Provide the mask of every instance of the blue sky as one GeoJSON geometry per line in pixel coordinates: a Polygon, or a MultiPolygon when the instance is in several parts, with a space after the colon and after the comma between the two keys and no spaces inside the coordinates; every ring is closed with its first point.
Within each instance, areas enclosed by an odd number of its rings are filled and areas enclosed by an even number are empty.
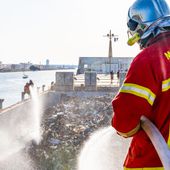
{"type": "Polygon", "coordinates": [[[4,63],[10,63],[31,62],[44,64],[46,59],[49,59],[51,64],[78,64],[78,58],[81,56],[95,56],[102,57],[108,55],[108,47],[109,43],[108,38],[103,36],[107,34],[111,28],[113,34],[119,35],[119,41],[113,44],[113,56],[118,56],[133,57],[140,51],[137,45],[130,47],[127,46],[127,29],[126,25],[127,11],[129,7],[135,0],[55,0],[0,0],[0,60],[4,63]]]}

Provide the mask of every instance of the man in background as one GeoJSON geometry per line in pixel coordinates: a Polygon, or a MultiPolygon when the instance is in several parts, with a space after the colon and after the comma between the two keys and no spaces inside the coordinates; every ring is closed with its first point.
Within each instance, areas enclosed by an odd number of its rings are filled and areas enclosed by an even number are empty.
{"type": "Polygon", "coordinates": [[[113,71],[114,70],[110,71],[110,73],[111,85],[113,82],[113,78],[114,74],[113,71]]]}

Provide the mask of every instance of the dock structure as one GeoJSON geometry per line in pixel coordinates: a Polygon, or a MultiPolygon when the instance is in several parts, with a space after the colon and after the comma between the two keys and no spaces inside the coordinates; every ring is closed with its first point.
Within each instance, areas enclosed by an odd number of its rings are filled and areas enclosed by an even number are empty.
{"type": "MultiPolygon", "coordinates": [[[[94,71],[87,71],[83,74],[74,75],[76,74],[73,72],[63,72],[59,71],[55,73],[55,80],[56,81],[52,82],[50,87],[44,85],[43,84],[41,88],[39,87],[38,86],[37,91],[40,93],[50,93],[50,91],[61,93],[76,92],[76,93],[80,91],[86,93],[89,91],[90,92],[109,92],[114,93],[118,91],[122,84],[126,75],[126,72],[120,72],[120,74],[119,76],[116,74],[113,75],[113,80],[111,80],[111,78],[110,74],[101,74],[94,71]]],[[[21,92],[21,102],[23,102],[28,99],[31,97],[27,96],[25,92],[21,92]]],[[[3,109],[3,105],[4,99],[0,99],[0,107],[1,111],[3,109]]]]}
{"type": "Polygon", "coordinates": [[[120,77],[118,77],[116,73],[115,75],[114,73],[113,80],[111,80],[110,74],[97,74],[96,72],[92,71],[87,71],[83,74],[80,74],[76,75],[75,76],[73,72],[56,72],[56,74],[55,91],[114,91],[119,89],[123,82],[126,75],[126,72],[120,72],[120,77]]]}
{"type": "Polygon", "coordinates": [[[73,77],[74,73],[72,72],[56,72],[55,77],[55,90],[58,91],[72,91],[73,89],[73,77]]]}

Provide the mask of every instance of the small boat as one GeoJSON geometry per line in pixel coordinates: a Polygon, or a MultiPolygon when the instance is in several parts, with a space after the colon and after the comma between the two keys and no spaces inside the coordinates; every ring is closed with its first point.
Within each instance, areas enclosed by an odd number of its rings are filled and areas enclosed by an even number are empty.
{"type": "Polygon", "coordinates": [[[24,79],[29,78],[27,77],[29,76],[24,74],[22,78],[24,79]]]}

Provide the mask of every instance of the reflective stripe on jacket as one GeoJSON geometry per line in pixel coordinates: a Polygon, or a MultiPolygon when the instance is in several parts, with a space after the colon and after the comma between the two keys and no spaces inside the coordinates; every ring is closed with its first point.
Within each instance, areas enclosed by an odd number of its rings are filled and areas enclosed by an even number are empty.
{"type": "Polygon", "coordinates": [[[164,170],[164,168],[162,167],[156,167],[152,168],[124,168],[124,170],[164,170]]]}
{"type": "Polygon", "coordinates": [[[124,83],[120,91],[121,92],[133,94],[142,98],[146,99],[149,104],[152,105],[153,105],[156,95],[149,89],[145,87],[135,84],[131,83],[124,83]]]}

